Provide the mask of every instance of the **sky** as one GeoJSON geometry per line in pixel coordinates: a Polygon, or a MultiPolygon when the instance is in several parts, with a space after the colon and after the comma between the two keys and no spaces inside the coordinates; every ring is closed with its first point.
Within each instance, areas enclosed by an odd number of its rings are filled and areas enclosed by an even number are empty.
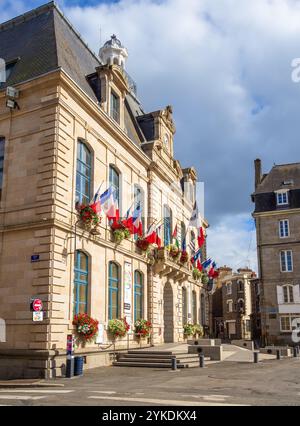
{"type": "MultiPolygon", "coordinates": [[[[57,2],[70,21],[95,52],[114,32],[129,51],[127,70],[137,83],[139,97],[146,111],[154,111],[172,103],[177,130],[175,138],[175,155],[184,167],[194,165],[198,172],[198,179],[205,182],[205,216],[210,224],[207,241],[209,255],[216,259],[219,266],[225,264],[234,268],[245,266],[256,268],[255,228],[251,215],[253,208],[250,196],[254,189],[254,158],[262,158],[264,172],[268,172],[274,163],[279,164],[300,161],[299,138],[300,83],[291,81],[292,59],[300,57],[300,2],[296,0],[124,0],[117,1],[77,0],[62,0],[57,2]]],[[[45,3],[44,1],[0,0],[0,22],[45,3]]]]}

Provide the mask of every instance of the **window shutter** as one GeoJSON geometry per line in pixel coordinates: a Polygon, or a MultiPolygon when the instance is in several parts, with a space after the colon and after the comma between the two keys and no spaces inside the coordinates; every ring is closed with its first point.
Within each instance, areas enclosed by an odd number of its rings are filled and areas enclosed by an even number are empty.
{"type": "Polygon", "coordinates": [[[296,285],[294,285],[293,288],[294,299],[294,303],[300,303],[300,285],[298,284],[296,285]]]}
{"type": "Polygon", "coordinates": [[[277,298],[278,304],[282,304],[284,303],[283,290],[282,286],[277,286],[277,298]]]}

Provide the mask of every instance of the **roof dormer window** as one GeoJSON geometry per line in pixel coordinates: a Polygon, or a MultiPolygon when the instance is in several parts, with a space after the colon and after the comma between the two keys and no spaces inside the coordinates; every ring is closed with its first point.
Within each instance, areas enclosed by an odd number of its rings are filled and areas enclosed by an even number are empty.
{"type": "Polygon", "coordinates": [[[110,116],[118,123],[120,123],[120,98],[112,91],[111,90],[110,108],[110,116]]]}
{"type": "Polygon", "coordinates": [[[277,205],[280,206],[287,205],[289,204],[288,191],[280,191],[282,192],[277,192],[276,195],[277,205]]]}

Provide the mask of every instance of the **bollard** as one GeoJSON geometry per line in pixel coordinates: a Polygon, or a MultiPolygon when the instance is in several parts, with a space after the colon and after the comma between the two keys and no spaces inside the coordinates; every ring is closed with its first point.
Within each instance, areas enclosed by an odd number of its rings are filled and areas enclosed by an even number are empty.
{"type": "Polygon", "coordinates": [[[297,352],[298,357],[299,355],[299,350],[300,352],[299,346],[296,346],[297,352]]]}
{"type": "Polygon", "coordinates": [[[205,361],[204,356],[203,354],[199,353],[199,364],[200,368],[204,368],[205,361]]]}
{"type": "Polygon", "coordinates": [[[293,347],[293,357],[296,358],[297,358],[298,354],[297,347],[293,347]]]}
{"type": "Polygon", "coordinates": [[[258,363],[259,359],[259,352],[255,351],[254,354],[254,363],[258,363]]]}
{"type": "Polygon", "coordinates": [[[177,370],[177,361],[176,357],[173,357],[172,360],[172,370],[175,371],[177,370]]]}
{"type": "Polygon", "coordinates": [[[277,350],[276,353],[277,360],[280,360],[281,359],[281,355],[280,350],[277,350]]]}
{"type": "Polygon", "coordinates": [[[74,357],[73,355],[69,355],[67,356],[66,369],[66,378],[72,378],[74,375],[74,357]]]}

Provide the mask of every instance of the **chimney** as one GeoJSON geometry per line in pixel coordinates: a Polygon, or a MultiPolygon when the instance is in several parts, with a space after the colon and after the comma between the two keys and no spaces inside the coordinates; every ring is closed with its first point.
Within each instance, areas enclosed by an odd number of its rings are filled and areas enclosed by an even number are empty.
{"type": "Polygon", "coordinates": [[[262,178],[262,166],[261,161],[260,159],[256,159],[254,162],[255,168],[255,188],[256,190],[258,186],[261,182],[262,178]]]}

